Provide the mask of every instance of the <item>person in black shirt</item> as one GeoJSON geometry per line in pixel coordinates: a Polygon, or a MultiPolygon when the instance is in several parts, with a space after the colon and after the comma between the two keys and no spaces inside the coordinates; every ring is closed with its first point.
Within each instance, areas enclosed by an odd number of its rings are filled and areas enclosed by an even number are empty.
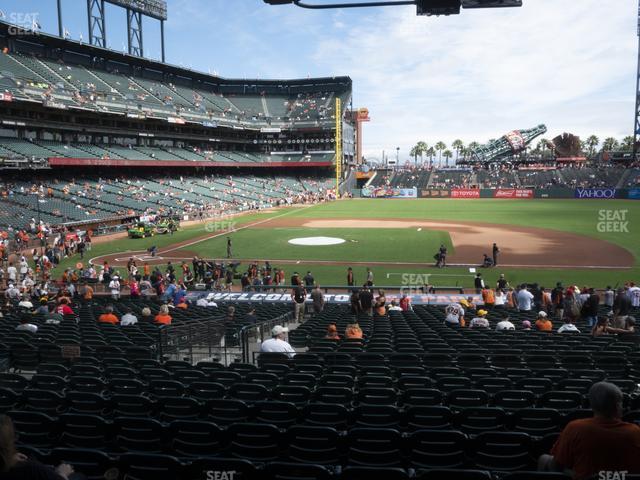
{"type": "Polygon", "coordinates": [[[361,308],[363,313],[365,313],[370,316],[372,315],[373,298],[373,294],[371,290],[367,284],[365,284],[360,292],[359,296],[361,308]]]}
{"type": "Polygon", "coordinates": [[[30,460],[24,455],[17,452],[15,445],[15,431],[11,418],[5,415],[0,415],[0,480],[64,480],[81,479],[85,477],[74,473],[74,468],[67,464],[61,464],[55,469],[30,460]]]}
{"type": "Polygon", "coordinates": [[[618,288],[616,298],[614,299],[613,310],[616,317],[629,315],[632,305],[631,301],[625,292],[624,288],[618,288]]]}
{"type": "Polygon", "coordinates": [[[475,278],[474,281],[474,286],[476,290],[476,294],[480,294],[482,290],[484,287],[484,280],[482,279],[482,275],[481,273],[477,273],[475,278]]]}
{"type": "Polygon", "coordinates": [[[299,275],[297,272],[296,273],[295,271],[291,277],[291,285],[293,286],[300,285],[301,283],[299,275]]]}
{"type": "Polygon", "coordinates": [[[501,273],[497,282],[497,288],[501,290],[506,290],[507,287],[508,289],[509,284],[507,280],[505,279],[505,275],[501,273]]]}
{"type": "Polygon", "coordinates": [[[357,316],[358,315],[362,312],[362,308],[360,299],[360,295],[357,289],[353,289],[350,299],[351,307],[351,313],[357,316]]]}
{"type": "Polygon", "coordinates": [[[308,271],[304,278],[303,278],[307,293],[310,293],[313,288],[315,281],[310,271],[308,271]]]}
{"type": "Polygon", "coordinates": [[[352,267],[348,267],[347,272],[347,285],[349,286],[353,286],[355,285],[355,281],[352,267]]]}
{"type": "Polygon", "coordinates": [[[298,284],[294,286],[292,290],[291,297],[294,303],[295,319],[301,324],[304,320],[305,309],[306,293],[305,288],[298,284]]]}
{"type": "Polygon", "coordinates": [[[600,297],[596,294],[594,289],[590,288],[588,291],[589,295],[588,299],[583,303],[581,310],[581,315],[586,321],[589,327],[593,327],[597,322],[598,310],[600,302],[600,297]]]}
{"type": "Polygon", "coordinates": [[[534,307],[535,311],[540,311],[543,309],[542,288],[536,283],[534,283],[530,289],[530,291],[533,295],[533,297],[534,307]]]}
{"type": "Polygon", "coordinates": [[[251,306],[245,317],[245,320],[247,324],[254,324],[258,322],[257,318],[255,314],[255,308],[251,306]]]}
{"type": "Polygon", "coordinates": [[[564,312],[564,289],[561,282],[557,282],[556,287],[552,290],[551,295],[551,299],[552,303],[555,307],[555,312],[559,320],[562,320],[564,312]]]}

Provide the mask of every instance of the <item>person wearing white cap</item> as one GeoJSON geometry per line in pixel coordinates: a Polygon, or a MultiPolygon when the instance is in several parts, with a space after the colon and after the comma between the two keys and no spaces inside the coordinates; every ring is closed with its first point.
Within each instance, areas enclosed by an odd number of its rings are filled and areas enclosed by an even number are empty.
{"type": "Polygon", "coordinates": [[[266,353],[276,352],[277,353],[285,353],[292,357],[296,354],[295,350],[285,339],[289,329],[279,325],[273,327],[271,332],[272,338],[264,341],[261,346],[261,352],[266,353]]]}

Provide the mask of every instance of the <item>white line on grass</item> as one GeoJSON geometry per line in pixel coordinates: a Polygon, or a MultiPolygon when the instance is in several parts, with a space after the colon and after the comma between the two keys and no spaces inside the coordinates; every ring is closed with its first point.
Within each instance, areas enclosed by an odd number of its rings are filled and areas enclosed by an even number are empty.
{"type": "MultiPolygon", "coordinates": [[[[272,264],[282,263],[285,264],[308,264],[338,266],[350,265],[367,266],[391,266],[428,267],[435,268],[432,262],[427,263],[407,262],[385,261],[374,261],[322,260],[302,260],[280,259],[261,259],[254,257],[250,258],[233,258],[232,260],[240,262],[268,261],[272,264]]],[[[529,268],[533,269],[538,268],[561,269],[571,268],[574,269],[582,269],[586,268],[595,269],[613,269],[624,270],[634,268],[630,266],[600,266],[578,265],[548,265],[526,264],[501,264],[497,267],[489,269],[484,269],[479,273],[499,270],[502,268],[529,268]]],[[[169,257],[162,256],[154,258],[170,261],[186,261],[191,260],[191,257],[169,257]]],[[[438,274],[428,274],[433,275],[451,277],[474,277],[474,275],[468,275],[440,273],[438,274]]],[[[478,265],[464,264],[448,264],[452,267],[479,267],[478,265]]],[[[115,262],[124,262],[128,258],[116,258],[115,262]]],[[[388,273],[398,275],[402,273],[388,273]]]]}
{"type": "MultiPolygon", "coordinates": [[[[158,253],[164,254],[185,248],[224,235],[228,235],[234,232],[256,226],[287,215],[319,205],[320,204],[314,204],[301,207],[292,207],[283,213],[281,214],[235,228],[233,232],[227,231],[215,234],[211,236],[204,238],[167,250],[158,251],[158,253]]],[[[147,250],[128,251],[128,250],[123,252],[122,251],[91,258],[88,263],[94,263],[96,259],[116,254],[128,253],[130,257],[136,257],[135,253],[142,252],[148,253],[147,250]]],[[[187,260],[190,258],[174,258],[173,260],[187,260]]],[[[123,261],[119,259],[116,259],[116,261],[123,261]]]]}

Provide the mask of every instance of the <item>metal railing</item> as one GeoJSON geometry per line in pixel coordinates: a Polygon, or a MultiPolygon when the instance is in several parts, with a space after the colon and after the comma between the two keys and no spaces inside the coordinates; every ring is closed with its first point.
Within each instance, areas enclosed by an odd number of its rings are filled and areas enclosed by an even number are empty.
{"type": "Polygon", "coordinates": [[[186,360],[193,364],[203,360],[219,361],[227,364],[230,357],[239,354],[239,347],[228,347],[225,341],[225,327],[223,319],[219,317],[211,317],[202,320],[189,322],[177,325],[172,325],[159,329],[157,340],[157,349],[160,360],[186,360]]]}

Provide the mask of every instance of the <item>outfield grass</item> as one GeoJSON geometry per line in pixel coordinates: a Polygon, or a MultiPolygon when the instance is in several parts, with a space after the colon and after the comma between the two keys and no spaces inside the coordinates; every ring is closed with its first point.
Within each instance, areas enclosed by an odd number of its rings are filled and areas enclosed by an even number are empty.
{"type": "MultiPolygon", "coordinates": [[[[547,269],[497,269],[484,271],[485,277],[492,283],[502,271],[512,283],[539,281],[547,286],[557,281],[602,286],[632,279],[638,280],[640,251],[640,202],[617,200],[513,200],[478,199],[469,200],[443,199],[406,200],[358,199],[274,212],[248,215],[237,219],[238,226],[276,216],[319,219],[342,218],[374,219],[378,218],[465,221],[537,227],[571,232],[602,239],[623,246],[635,256],[636,262],[631,270],[547,269]],[[597,226],[601,219],[600,210],[626,211],[629,233],[607,233],[598,231],[597,226]]],[[[298,228],[276,229],[254,228],[233,233],[235,257],[284,259],[299,258],[301,264],[285,266],[286,272],[311,270],[321,284],[345,284],[346,266],[337,266],[305,264],[304,260],[430,262],[440,243],[444,242],[451,248],[447,232],[419,231],[412,229],[306,229],[298,228]],[[341,245],[326,247],[306,247],[289,245],[286,241],[292,237],[318,235],[334,236],[354,240],[341,245]]],[[[374,270],[377,284],[397,285],[401,283],[401,274],[432,274],[430,281],[435,284],[471,286],[473,277],[466,268],[450,268],[444,269],[376,266],[374,270]]],[[[152,245],[161,247],[206,234],[203,224],[183,229],[174,235],[134,240],[125,239],[95,246],[89,257],[130,250],[143,250],[152,245]]],[[[203,256],[219,258],[226,252],[225,239],[221,237],[190,246],[185,250],[196,251],[203,256]]],[[[357,282],[365,281],[365,265],[354,266],[357,282]]],[[[61,266],[73,266],[78,259],[67,259],[61,266]]],[[[168,256],[180,256],[177,250],[168,256]]]]}

